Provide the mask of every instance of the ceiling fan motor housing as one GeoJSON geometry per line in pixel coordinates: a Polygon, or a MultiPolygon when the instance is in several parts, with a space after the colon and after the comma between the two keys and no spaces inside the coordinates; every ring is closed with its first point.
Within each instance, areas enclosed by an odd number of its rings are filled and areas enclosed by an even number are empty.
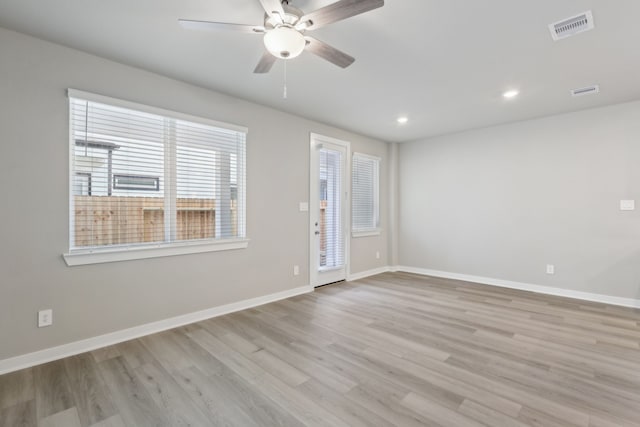
{"type": "Polygon", "coordinates": [[[282,24],[293,25],[297,24],[300,19],[304,14],[301,10],[289,5],[287,2],[283,2],[282,6],[285,13],[284,16],[280,16],[280,20],[277,16],[270,16],[265,13],[264,24],[265,29],[269,30],[274,28],[282,24]]]}

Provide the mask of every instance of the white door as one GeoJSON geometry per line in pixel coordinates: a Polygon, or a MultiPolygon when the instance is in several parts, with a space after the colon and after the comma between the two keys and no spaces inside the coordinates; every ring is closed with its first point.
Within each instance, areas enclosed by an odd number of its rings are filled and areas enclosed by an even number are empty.
{"type": "Polygon", "coordinates": [[[312,133],[310,152],[310,229],[311,234],[310,261],[310,283],[316,287],[346,279],[348,260],[348,223],[347,219],[348,207],[348,192],[347,179],[349,155],[349,143],[318,135],[312,133]]]}

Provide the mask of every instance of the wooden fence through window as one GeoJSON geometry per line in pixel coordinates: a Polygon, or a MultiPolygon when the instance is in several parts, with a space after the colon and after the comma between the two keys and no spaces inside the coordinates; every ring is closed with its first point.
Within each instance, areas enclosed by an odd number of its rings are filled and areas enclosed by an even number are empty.
{"type": "MultiPolygon", "coordinates": [[[[112,245],[161,242],[165,240],[164,207],[164,199],[152,197],[87,196],[75,196],[75,247],[101,246],[112,245]]],[[[176,202],[177,222],[176,240],[190,240],[215,238],[216,207],[214,199],[202,199],[178,198],[176,202]]],[[[237,201],[231,200],[232,235],[237,236],[237,201]]]]}

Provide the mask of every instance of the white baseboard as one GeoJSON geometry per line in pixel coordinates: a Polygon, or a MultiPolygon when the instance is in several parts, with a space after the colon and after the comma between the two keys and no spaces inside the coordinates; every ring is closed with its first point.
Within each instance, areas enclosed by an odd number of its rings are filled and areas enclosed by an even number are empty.
{"type": "MultiPolygon", "coordinates": [[[[0,360],[0,375],[93,350],[177,327],[288,298],[314,291],[312,286],[304,286],[293,289],[212,308],[134,327],[62,345],[7,359],[0,360]]],[[[584,292],[498,279],[406,266],[387,266],[348,275],[348,280],[353,281],[383,273],[397,271],[429,276],[451,279],[539,293],[627,307],[640,308],[640,300],[584,292]]]]}
{"type": "Polygon", "coordinates": [[[636,299],[611,296],[605,295],[545,286],[531,284],[513,281],[448,272],[405,266],[395,266],[390,268],[390,271],[398,271],[442,278],[452,279],[494,286],[527,291],[550,295],[559,296],[588,301],[620,306],[635,308],[640,308],[640,300],[636,299]]]}
{"type": "Polygon", "coordinates": [[[380,274],[391,271],[389,266],[385,266],[377,268],[357,273],[349,274],[347,278],[347,281],[353,281],[380,274]]]}
{"type": "Polygon", "coordinates": [[[192,323],[254,307],[314,291],[312,286],[301,287],[208,309],[142,325],[78,341],[6,359],[0,361],[0,375],[78,354],[115,344],[192,323]]]}

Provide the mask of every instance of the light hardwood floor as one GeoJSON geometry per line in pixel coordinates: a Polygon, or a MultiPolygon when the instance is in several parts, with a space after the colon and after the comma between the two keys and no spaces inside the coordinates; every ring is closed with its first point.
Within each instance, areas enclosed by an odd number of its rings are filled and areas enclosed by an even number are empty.
{"type": "Polygon", "coordinates": [[[589,427],[640,426],[640,311],[636,310],[467,283],[399,273],[387,273],[376,277],[321,288],[310,294],[232,314],[10,374],[0,376],[0,426],[228,426],[470,426],[576,426],[589,427]]]}

